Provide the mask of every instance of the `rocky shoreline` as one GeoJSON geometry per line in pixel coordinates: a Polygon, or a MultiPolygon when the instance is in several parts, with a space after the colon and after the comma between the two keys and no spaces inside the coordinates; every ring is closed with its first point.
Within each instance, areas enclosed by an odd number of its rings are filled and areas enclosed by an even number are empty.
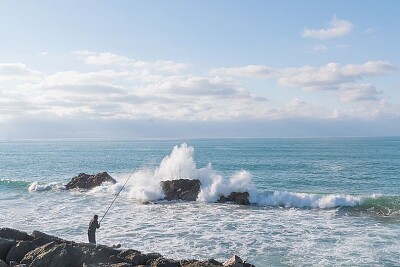
{"type": "Polygon", "coordinates": [[[141,253],[140,251],[132,249],[121,249],[100,245],[96,245],[88,243],[78,243],[61,239],[61,238],[38,231],[33,231],[30,235],[22,231],[10,228],[0,228],[0,267],[106,267],[129,267],[133,266],[150,267],[216,267],[220,266],[231,267],[254,267],[254,265],[244,262],[236,255],[222,263],[212,259],[201,261],[192,259],[180,260],[170,259],[158,253],[141,253]]]}

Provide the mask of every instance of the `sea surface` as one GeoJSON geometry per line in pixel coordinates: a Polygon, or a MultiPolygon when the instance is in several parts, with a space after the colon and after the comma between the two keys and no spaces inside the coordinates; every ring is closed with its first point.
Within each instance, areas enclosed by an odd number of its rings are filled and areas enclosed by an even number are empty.
{"type": "Polygon", "coordinates": [[[130,179],[102,222],[97,234],[98,243],[108,245],[120,243],[124,248],[132,248],[145,252],[158,252],[167,257],[178,259],[189,258],[203,259],[212,258],[222,261],[235,254],[258,266],[400,266],[400,138],[336,138],[330,139],[235,139],[104,141],[0,141],[0,227],[10,227],[28,231],[39,230],[70,240],[87,242],[87,225],[95,213],[101,218],[126,180],[130,179]],[[196,202],[156,201],[163,197],[159,181],[180,178],[196,178],[201,180],[201,191],[196,202]],[[63,185],[81,172],[92,174],[106,171],[118,181],[116,185],[106,184],[89,191],[65,190],[63,185]],[[222,195],[234,191],[249,191],[252,206],[213,203],[222,195]],[[155,201],[144,205],[144,200],[155,201]]]}

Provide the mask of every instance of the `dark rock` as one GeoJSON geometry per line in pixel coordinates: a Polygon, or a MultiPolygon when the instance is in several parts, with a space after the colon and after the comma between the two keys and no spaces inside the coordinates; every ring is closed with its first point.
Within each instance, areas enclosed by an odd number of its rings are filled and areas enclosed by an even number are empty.
{"type": "Polygon", "coordinates": [[[166,201],[167,200],[179,200],[177,199],[188,201],[195,201],[197,198],[198,194],[200,191],[200,181],[196,179],[195,180],[183,179],[178,179],[180,180],[161,181],[160,184],[164,192],[166,201]]]}
{"type": "Polygon", "coordinates": [[[133,267],[134,265],[127,263],[114,263],[116,264],[112,263],[95,263],[93,264],[84,264],[83,267],[133,267]]]}
{"type": "Polygon", "coordinates": [[[34,239],[26,233],[27,232],[24,232],[10,228],[1,228],[0,231],[0,237],[2,238],[14,240],[19,240],[28,241],[34,239]]]}
{"type": "Polygon", "coordinates": [[[190,260],[183,260],[180,262],[181,266],[182,267],[219,267],[223,264],[213,259],[210,259],[206,261],[190,260]]]}
{"type": "Polygon", "coordinates": [[[254,265],[244,262],[239,256],[235,255],[223,263],[223,266],[226,267],[255,267],[254,265]]]}
{"type": "Polygon", "coordinates": [[[0,261],[0,267],[8,267],[8,266],[1,258],[0,261]]]}
{"type": "Polygon", "coordinates": [[[79,175],[72,178],[70,182],[66,184],[66,189],[72,189],[77,188],[86,189],[90,189],[94,187],[99,186],[103,183],[106,182],[116,183],[116,180],[111,177],[107,172],[102,172],[104,173],[99,173],[95,175],[89,175],[84,173],[80,173],[79,175]]]}
{"type": "Polygon", "coordinates": [[[121,259],[125,262],[131,263],[135,266],[140,265],[145,265],[148,261],[157,259],[162,257],[162,255],[158,253],[157,253],[142,254],[141,252],[134,250],[124,250],[119,253],[118,256],[121,259]]]}
{"type": "Polygon", "coordinates": [[[18,263],[23,259],[26,254],[35,249],[38,247],[33,241],[20,241],[16,246],[12,247],[10,251],[8,253],[6,258],[6,262],[8,263],[13,261],[18,263]]]}
{"type": "Polygon", "coordinates": [[[40,247],[30,252],[22,259],[21,263],[29,265],[31,267],[38,267],[42,266],[53,267],[81,267],[88,259],[82,251],[78,248],[66,243],[59,244],[52,242],[40,247]]]}
{"type": "Polygon", "coordinates": [[[6,261],[6,257],[9,252],[14,245],[15,247],[16,241],[14,240],[6,239],[4,238],[0,238],[0,260],[6,261]]]}
{"type": "MultiPolygon", "coordinates": [[[[38,242],[48,241],[47,242],[47,243],[55,241],[54,242],[60,243],[63,242],[67,242],[67,241],[55,236],[50,235],[43,232],[37,231],[36,230],[32,232],[31,236],[38,242]]],[[[43,245],[42,243],[41,245],[43,245]]]]}
{"type": "Polygon", "coordinates": [[[249,193],[247,192],[233,192],[229,194],[228,197],[223,196],[222,195],[218,201],[219,203],[232,202],[236,204],[243,205],[248,205],[250,204],[249,199],[249,193]]]}
{"type": "Polygon", "coordinates": [[[147,266],[156,267],[181,267],[180,262],[175,260],[163,258],[158,258],[154,260],[149,260],[146,264],[147,266]]]}

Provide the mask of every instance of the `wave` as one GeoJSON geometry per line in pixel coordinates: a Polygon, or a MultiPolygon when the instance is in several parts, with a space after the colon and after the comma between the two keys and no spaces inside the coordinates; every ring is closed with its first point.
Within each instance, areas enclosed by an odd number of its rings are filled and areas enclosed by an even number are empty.
{"type": "Polygon", "coordinates": [[[260,206],[280,207],[291,208],[327,209],[338,208],[343,211],[372,213],[380,215],[391,215],[400,214],[400,196],[392,195],[373,194],[367,195],[332,194],[323,194],[301,193],[282,191],[274,191],[276,192],[258,194],[257,199],[253,204],[260,206]]]}
{"type": "Polygon", "coordinates": [[[30,182],[22,180],[18,180],[8,179],[2,178],[4,179],[0,179],[0,186],[15,188],[27,188],[25,187],[29,186],[30,182]]]}
{"type": "Polygon", "coordinates": [[[34,182],[33,182],[29,185],[28,190],[31,192],[50,191],[53,190],[64,190],[65,188],[65,186],[63,184],[55,182],[40,184],[40,183],[36,181],[34,182]]]}

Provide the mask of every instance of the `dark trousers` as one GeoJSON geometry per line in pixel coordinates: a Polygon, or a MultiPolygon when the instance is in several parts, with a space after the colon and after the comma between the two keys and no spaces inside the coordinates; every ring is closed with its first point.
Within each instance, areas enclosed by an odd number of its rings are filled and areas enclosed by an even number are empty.
{"type": "Polygon", "coordinates": [[[94,231],[88,231],[88,235],[89,243],[93,243],[96,244],[95,233],[94,231]]]}

